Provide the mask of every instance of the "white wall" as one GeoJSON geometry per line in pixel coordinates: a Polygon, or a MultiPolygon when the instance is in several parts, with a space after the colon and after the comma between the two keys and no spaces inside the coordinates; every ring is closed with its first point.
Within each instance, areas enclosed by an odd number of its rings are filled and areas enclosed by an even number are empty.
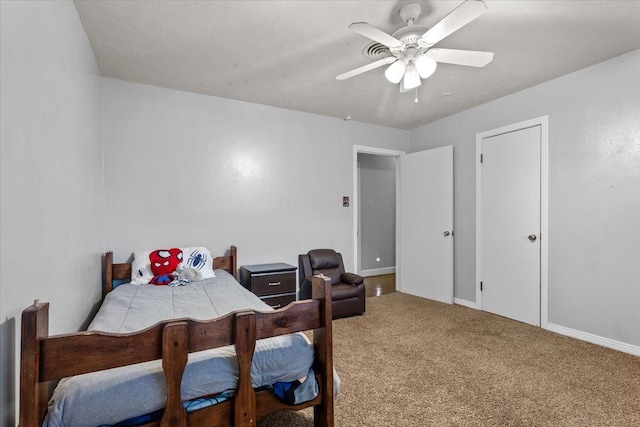
{"type": "Polygon", "coordinates": [[[353,144],[405,150],[409,132],[253,104],[104,78],[103,90],[107,247],[114,250],[114,258],[121,261],[127,259],[133,251],[165,246],[205,245],[219,255],[233,243],[239,247],[239,265],[272,262],[286,262],[297,266],[297,255],[314,248],[333,248],[343,253],[345,265],[353,265],[353,207],[342,207],[342,196],[352,196],[353,144]]]}
{"type": "Polygon", "coordinates": [[[361,245],[359,255],[362,270],[375,270],[383,268],[395,267],[396,219],[396,159],[395,157],[358,153],[359,180],[360,194],[358,198],[360,213],[359,235],[361,245]]]}
{"type": "Polygon", "coordinates": [[[627,54],[443,119],[410,132],[412,152],[451,144],[455,146],[455,296],[474,302],[475,292],[475,137],[477,133],[549,114],[549,322],[569,328],[637,346],[640,345],[640,195],[640,50],[627,54]]]}
{"type": "Polygon", "coordinates": [[[50,333],[72,332],[78,330],[86,320],[93,305],[99,301],[103,228],[102,147],[100,133],[100,79],[94,55],[72,2],[1,1],[0,6],[1,23],[0,72],[1,110],[0,123],[1,177],[0,358],[0,426],[14,426],[18,420],[15,412],[17,396],[20,324],[21,311],[36,299],[50,302],[50,333]]]}

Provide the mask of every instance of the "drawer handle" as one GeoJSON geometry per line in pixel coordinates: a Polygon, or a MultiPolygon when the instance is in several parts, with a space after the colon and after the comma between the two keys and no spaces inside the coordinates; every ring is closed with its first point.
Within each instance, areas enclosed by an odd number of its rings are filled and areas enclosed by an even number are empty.
{"type": "Polygon", "coordinates": [[[271,305],[272,308],[275,309],[281,308],[281,304],[274,304],[276,305],[271,305]]]}
{"type": "Polygon", "coordinates": [[[280,286],[281,284],[281,282],[270,282],[269,281],[268,286],[280,286]]]}

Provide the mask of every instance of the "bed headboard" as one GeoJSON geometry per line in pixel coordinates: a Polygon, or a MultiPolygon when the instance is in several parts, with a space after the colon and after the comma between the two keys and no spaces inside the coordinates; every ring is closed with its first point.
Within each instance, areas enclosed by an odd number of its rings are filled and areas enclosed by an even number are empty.
{"type": "MultiPolygon", "coordinates": [[[[113,252],[109,251],[105,255],[103,275],[103,288],[104,286],[103,296],[113,290],[114,281],[129,280],[131,276],[132,263],[113,263],[113,252]]],[[[213,268],[226,270],[237,279],[237,247],[232,245],[228,251],[229,255],[220,256],[213,259],[213,268]]]]}

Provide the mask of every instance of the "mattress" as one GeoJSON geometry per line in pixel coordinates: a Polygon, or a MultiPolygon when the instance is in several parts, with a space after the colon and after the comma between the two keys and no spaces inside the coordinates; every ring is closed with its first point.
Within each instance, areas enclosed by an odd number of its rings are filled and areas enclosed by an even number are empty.
{"type": "MultiPolygon", "coordinates": [[[[127,333],[139,331],[167,319],[188,317],[198,320],[208,320],[242,309],[273,310],[252,293],[244,288],[229,274],[222,270],[215,270],[216,277],[178,287],[122,284],[108,294],[88,330],[115,333],[127,333]]],[[[116,423],[126,419],[155,411],[163,407],[166,399],[166,382],[160,360],[75,376],[61,380],[53,394],[43,426],[93,426],[116,423]]],[[[304,334],[296,333],[257,341],[251,369],[253,387],[267,386],[278,382],[291,382],[305,377],[313,363],[314,353],[313,346],[304,334]]],[[[236,388],[238,379],[238,365],[233,345],[190,354],[184,373],[181,392],[184,401],[236,388]]]]}

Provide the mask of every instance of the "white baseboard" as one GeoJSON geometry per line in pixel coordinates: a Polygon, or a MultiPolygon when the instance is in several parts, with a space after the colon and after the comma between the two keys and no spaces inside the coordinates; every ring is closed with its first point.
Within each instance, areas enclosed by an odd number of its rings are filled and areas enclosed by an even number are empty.
{"type": "Polygon", "coordinates": [[[395,274],[396,268],[394,267],[385,267],[387,268],[382,268],[365,270],[361,270],[360,275],[360,276],[365,277],[382,275],[391,274],[395,274]]]}
{"type": "Polygon", "coordinates": [[[638,346],[607,338],[581,331],[558,325],[550,323],[548,323],[546,329],[550,331],[599,345],[634,355],[640,356],[640,346],[638,346]]]}
{"type": "MultiPolygon", "coordinates": [[[[547,325],[544,329],[567,336],[616,350],[638,356],[640,356],[640,346],[630,344],[612,339],[581,331],[566,327],[551,323],[547,323],[547,325]]],[[[479,310],[477,303],[463,299],[454,297],[454,304],[460,305],[479,310]]]]}
{"type": "Polygon", "coordinates": [[[477,305],[476,302],[471,301],[459,298],[455,298],[454,296],[454,304],[460,305],[474,309],[477,309],[477,305]]]}

